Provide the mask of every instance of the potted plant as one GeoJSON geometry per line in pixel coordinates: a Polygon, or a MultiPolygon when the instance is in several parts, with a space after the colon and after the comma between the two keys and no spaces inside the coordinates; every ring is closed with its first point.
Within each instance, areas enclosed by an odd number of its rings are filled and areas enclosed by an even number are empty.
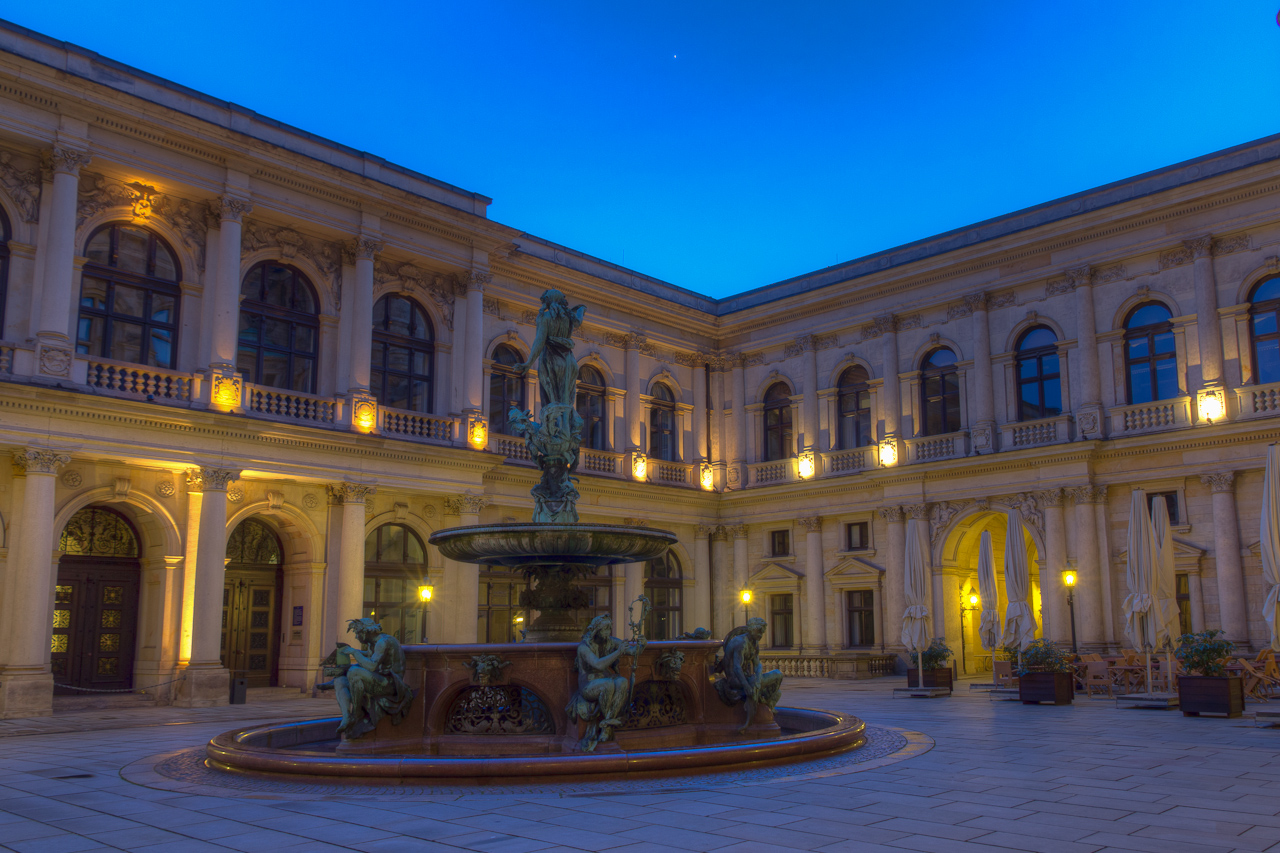
{"type": "Polygon", "coordinates": [[[1056,705],[1071,704],[1074,696],[1074,678],[1069,656],[1051,642],[1041,639],[1031,643],[1021,651],[1020,664],[1016,671],[1019,678],[1019,698],[1023,704],[1038,704],[1042,702],[1049,702],[1056,705]]]}
{"type": "MultiPolygon", "coordinates": [[[[921,654],[924,671],[924,687],[946,688],[949,694],[953,689],[952,669],[946,664],[953,654],[942,638],[935,638],[927,649],[923,650],[921,654]]],[[[907,687],[917,687],[921,686],[917,669],[909,667],[907,671],[907,687]]],[[[912,662],[917,659],[913,655],[912,662]]]]}
{"type": "Polygon", "coordinates": [[[1182,635],[1176,655],[1188,673],[1178,678],[1179,705],[1184,716],[1197,716],[1202,713],[1222,714],[1229,718],[1241,716],[1244,708],[1244,687],[1242,678],[1229,675],[1226,666],[1234,649],[1234,643],[1226,639],[1221,629],[1182,635]]]}

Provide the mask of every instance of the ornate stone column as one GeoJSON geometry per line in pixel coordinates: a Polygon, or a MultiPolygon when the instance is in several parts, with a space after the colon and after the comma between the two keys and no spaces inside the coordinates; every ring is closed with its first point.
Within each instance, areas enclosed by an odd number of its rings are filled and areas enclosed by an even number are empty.
{"type": "Polygon", "coordinates": [[[805,617],[803,631],[805,651],[819,653],[827,651],[825,581],[822,539],[822,516],[799,518],[806,531],[805,554],[805,617]]]}
{"type": "Polygon", "coordinates": [[[904,516],[901,506],[879,507],[879,516],[887,524],[884,586],[883,590],[884,606],[884,624],[881,628],[887,650],[902,651],[901,635],[902,621],[904,610],[904,583],[905,533],[904,516]]]}
{"type": "Polygon", "coordinates": [[[14,474],[25,478],[23,499],[9,528],[11,534],[18,533],[8,556],[8,574],[13,578],[8,585],[12,598],[7,604],[8,638],[4,665],[0,672],[0,719],[52,715],[53,677],[50,670],[50,642],[55,574],[53,557],[57,532],[54,528],[56,475],[59,468],[70,461],[68,456],[43,448],[24,448],[13,452],[14,474]]]}
{"type": "Polygon", "coordinates": [[[1244,579],[1240,555],[1241,550],[1234,490],[1235,473],[1231,471],[1200,476],[1201,482],[1211,487],[1214,527],[1214,553],[1219,603],[1220,625],[1232,642],[1248,647],[1247,617],[1244,579]]]}
{"type": "Polygon", "coordinates": [[[643,408],[641,397],[644,387],[640,364],[640,349],[645,341],[644,335],[633,332],[626,335],[624,341],[625,350],[626,394],[624,401],[624,417],[627,428],[627,444],[625,451],[629,453],[647,453],[647,449],[643,445],[642,417],[643,408]]]}
{"type": "MultiPolygon", "coordinates": [[[[881,398],[882,406],[880,414],[884,424],[884,433],[881,437],[880,463],[889,462],[897,464],[901,438],[901,413],[902,409],[899,376],[899,357],[897,333],[898,322],[896,317],[891,315],[878,318],[875,323],[883,338],[882,355],[884,373],[881,398]]],[[[901,609],[896,618],[901,619],[901,609]]]]}
{"type": "Polygon", "coordinates": [[[73,356],[72,340],[69,332],[72,321],[72,309],[78,283],[74,274],[75,257],[79,254],[75,242],[79,170],[89,159],[88,153],[59,143],[48,154],[48,164],[53,174],[48,226],[44,234],[46,245],[36,249],[43,254],[43,276],[38,337],[37,371],[42,376],[70,379],[73,356]]]}
{"type": "Polygon", "coordinates": [[[344,482],[328,486],[330,495],[342,504],[341,531],[338,559],[336,634],[340,640],[346,635],[348,621],[363,617],[364,594],[366,503],[378,490],[374,485],[344,482]]]}
{"type": "MultiPolygon", "coordinates": [[[[730,593],[731,610],[730,615],[730,626],[744,624],[738,620],[746,618],[739,613],[742,606],[740,599],[740,591],[749,587],[748,533],[748,525],[742,523],[724,526],[726,533],[732,537],[733,559],[733,576],[734,586],[730,593]]],[[[761,606],[753,600],[751,610],[758,613],[761,606]]]]}
{"type": "Polygon", "coordinates": [[[748,472],[747,465],[751,460],[748,437],[748,428],[746,408],[745,357],[741,355],[733,356],[732,365],[732,410],[734,443],[728,478],[731,487],[740,489],[748,486],[748,472]]]}
{"type": "MultiPolygon", "coordinates": [[[[626,618],[628,611],[628,606],[644,593],[644,572],[645,564],[641,562],[623,564],[617,568],[622,570],[624,579],[622,601],[619,601],[621,618],[615,620],[615,627],[624,631],[628,623],[626,618]]],[[[635,616],[639,614],[638,607],[635,616]]]]}
{"type": "MultiPolygon", "coordinates": [[[[695,464],[710,460],[708,427],[708,377],[706,365],[699,358],[691,366],[693,393],[692,429],[693,451],[690,458],[695,464]]],[[[698,473],[695,471],[694,476],[696,481],[698,473]]]]}
{"type": "Polygon", "coordinates": [[[1105,430],[1101,398],[1101,387],[1096,330],[1096,321],[1092,289],[1092,270],[1088,265],[1065,271],[1067,286],[1076,291],[1077,327],[1077,338],[1080,357],[1080,390],[1078,394],[1076,424],[1079,435],[1083,438],[1103,438],[1105,430]]]}
{"type": "MultiPolygon", "coordinates": [[[[461,366],[464,377],[466,409],[473,410],[475,417],[485,417],[484,372],[484,353],[485,347],[483,313],[484,289],[492,277],[488,272],[472,270],[461,275],[460,279],[466,291],[465,318],[465,357],[461,366]]],[[[535,401],[529,400],[530,407],[535,401]]]]}
{"type": "Polygon", "coordinates": [[[1108,614],[1103,604],[1101,574],[1099,566],[1099,556],[1096,544],[1098,539],[1096,507],[1101,495],[1105,497],[1105,489],[1089,485],[1084,485],[1070,490],[1075,502],[1074,508],[1076,565],[1078,577],[1074,594],[1076,605],[1075,609],[1079,644],[1098,647],[1105,642],[1104,622],[1108,614]]]}
{"type": "Polygon", "coordinates": [[[195,551],[196,562],[191,620],[191,641],[190,656],[184,668],[185,681],[179,683],[175,703],[187,707],[206,707],[229,704],[229,674],[221,662],[222,607],[226,558],[227,528],[227,491],[230,483],[239,478],[240,470],[203,467],[187,472],[188,493],[200,492],[198,538],[195,551]]]}
{"type": "Polygon", "coordinates": [[[382,248],[382,244],[372,235],[362,234],[354,240],[355,276],[355,290],[353,303],[351,307],[351,338],[350,391],[353,397],[362,392],[368,393],[370,386],[373,296],[374,290],[374,268],[377,254],[382,248]]]}
{"type": "Polygon", "coordinates": [[[215,209],[219,219],[216,272],[211,291],[206,294],[206,303],[213,314],[210,347],[208,401],[216,407],[225,409],[239,407],[243,399],[242,379],[235,369],[239,319],[242,219],[252,208],[247,200],[224,194],[217,200],[215,209]]]}
{"type": "Polygon", "coordinates": [[[1096,539],[1096,547],[1099,571],[1100,593],[1100,608],[1103,631],[1103,638],[1109,651],[1119,648],[1116,643],[1117,632],[1116,628],[1118,615],[1113,603],[1112,568],[1108,511],[1108,490],[1106,486],[1095,486],[1093,496],[1096,501],[1094,508],[1096,539]]]}
{"type": "Polygon", "coordinates": [[[813,335],[807,334],[796,339],[792,346],[799,349],[802,354],[802,381],[804,385],[801,424],[802,435],[801,450],[811,450],[816,453],[822,449],[819,445],[819,419],[818,376],[816,346],[813,335]]]}
{"type": "MultiPolygon", "coordinates": [[[[466,563],[452,563],[457,567],[455,573],[456,583],[451,585],[456,604],[444,603],[446,607],[454,607],[456,618],[453,643],[474,643],[478,641],[477,633],[479,565],[466,563]]],[[[446,513],[459,515],[460,526],[480,524],[480,511],[490,502],[488,498],[482,495],[464,494],[445,499],[446,513]]]]}
{"type": "Polygon", "coordinates": [[[1218,314],[1216,287],[1212,256],[1212,235],[1205,235],[1184,242],[1184,246],[1190,251],[1193,257],[1193,273],[1197,312],[1197,335],[1199,342],[1202,384],[1209,388],[1222,385],[1223,369],[1223,356],[1221,324],[1218,314]]]}
{"type": "Polygon", "coordinates": [[[1044,627],[1042,636],[1057,642],[1070,642],[1070,630],[1062,572],[1066,569],[1066,539],[1062,489],[1054,488],[1036,493],[1036,497],[1044,508],[1045,528],[1045,549],[1047,553],[1043,555],[1040,582],[1044,627]]]}
{"type": "Polygon", "coordinates": [[[965,305],[971,309],[974,340],[974,386],[975,416],[971,434],[972,446],[975,453],[987,453],[996,451],[997,434],[994,407],[990,332],[989,328],[986,293],[979,293],[965,297],[965,305]]]}
{"type": "Polygon", "coordinates": [[[727,542],[728,532],[724,526],[715,526],[711,532],[711,568],[713,584],[712,599],[712,623],[710,627],[715,638],[723,638],[733,625],[733,608],[736,603],[737,589],[733,587],[733,569],[728,552],[727,542]]]}
{"type": "Polygon", "coordinates": [[[695,534],[693,554],[694,560],[694,588],[692,606],[682,630],[690,631],[697,627],[710,627],[712,623],[712,572],[710,554],[710,538],[715,529],[713,525],[702,523],[695,525],[695,534]]]}

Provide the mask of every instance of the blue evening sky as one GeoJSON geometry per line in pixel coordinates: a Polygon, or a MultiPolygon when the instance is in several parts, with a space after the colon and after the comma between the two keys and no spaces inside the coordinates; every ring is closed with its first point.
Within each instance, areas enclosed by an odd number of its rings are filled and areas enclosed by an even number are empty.
{"type": "Polygon", "coordinates": [[[65,0],[0,8],[4,18],[495,199],[489,215],[497,221],[696,291],[718,296],[740,292],[1280,131],[1280,31],[1276,0],[1051,2],[1020,0],[965,2],[605,2],[255,2],[185,3],[132,0],[125,5],[65,0]]]}

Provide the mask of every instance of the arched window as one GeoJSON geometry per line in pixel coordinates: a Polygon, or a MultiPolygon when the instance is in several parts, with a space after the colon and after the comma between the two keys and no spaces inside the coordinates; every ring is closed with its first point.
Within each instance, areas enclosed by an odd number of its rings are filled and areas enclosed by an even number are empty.
{"type": "Polygon", "coordinates": [[[365,546],[364,599],[364,614],[377,619],[385,632],[394,635],[400,642],[422,642],[425,636],[425,617],[428,604],[421,599],[418,588],[426,584],[426,550],[420,537],[412,529],[402,524],[387,522],[367,535],[365,546]]]}
{"type": "Polygon", "coordinates": [[[175,367],[180,291],[180,270],[174,254],[162,238],[145,228],[117,223],[103,226],[91,235],[85,247],[86,262],[83,269],[76,343],[78,353],[120,361],[166,368],[175,367]]]}
{"type": "Polygon", "coordinates": [[[121,515],[110,509],[99,507],[87,507],[74,513],[62,533],[58,549],[66,555],[93,557],[136,558],[139,553],[137,537],[132,527],[121,515]]]}
{"type": "Polygon", "coordinates": [[[581,447],[598,450],[607,450],[607,436],[605,426],[605,381],[601,373],[593,367],[584,365],[579,368],[576,398],[576,409],[583,422],[581,447]]]}
{"type": "Polygon", "coordinates": [[[370,384],[372,392],[381,405],[418,412],[431,412],[433,403],[433,328],[425,312],[411,299],[397,295],[387,295],[378,300],[374,305],[370,384]]]}
{"type": "Polygon", "coordinates": [[[248,564],[256,566],[274,566],[282,563],[282,550],[277,536],[265,523],[249,517],[238,524],[228,539],[226,554],[227,562],[233,564],[248,564]]]}
{"type": "Polygon", "coordinates": [[[0,208],[0,338],[4,338],[5,309],[7,300],[7,285],[10,253],[9,244],[11,237],[11,229],[7,215],[0,208]]]}
{"type": "Polygon", "coordinates": [[[682,632],[682,597],[683,583],[681,566],[675,555],[669,552],[663,556],[646,562],[644,572],[644,594],[653,603],[645,630],[647,638],[654,640],[673,640],[682,632]]]}
{"type": "Polygon", "coordinates": [[[677,457],[677,438],[675,426],[675,403],[673,394],[668,386],[658,382],[652,387],[649,422],[649,456],[663,461],[675,461],[677,457]]]}
{"type": "Polygon", "coordinates": [[[873,443],[869,379],[865,368],[855,365],[842,372],[838,385],[839,422],[838,447],[842,449],[849,449],[865,446],[873,443]]]}
{"type": "Polygon", "coordinates": [[[1254,287],[1250,297],[1250,327],[1253,351],[1254,379],[1255,384],[1264,384],[1280,382],[1280,276],[1273,276],[1262,281],[1254,287]]]}
{"type": "Polygon", "coordinates": [[[488,414],[490,432],[506,434],[508,427],[508,412],[513,405],[523,411],[526,407],[524,377],[513,368],[523,362],[519,352],[509,345],[501,344],[493,351],[493,364],[491,369],[488,414]]]}
{"type": "Polygon", "coordinates": [[[249,383],[313,394],[316,386],[316,359],[318,339],[318,302],[314,288],[304,274],[294,267],[274,262],[262,262],[251,268],[242,281],[237,366],[249,383]]]}
{"type": "Polygon", "coordinates": [[[773,461],[793,457],[795,453],[795,444],[792,421],[791,390],[784,382],[776,382],[767,389],[764,398],[764,461],[773,461]]]}
{"type": "Polygon", "coordinates": [[[1129,404],[1139,404],[1176,397],[1180,393],[1177,374],[1176,349],[1169,310],[1162,303],[1148,302],[1132,309],[1125,322],[1125,361],[1129,404]]]}
{"type": "Polygon", "coordinates": [[[921,384],[922,435],[938,435],[956,432],[961,428],[960,411],[959,377],[956,367],[957,358],[953,351],[945,347],[940,347],[927,354],[921,366],[922,371],[921,384]]]}
{"type": "Polygon", "coordinates": [[[1062,400],[1059,358],[1055,332],[1044,326],[1036,326],[1023,333],[1017,344],[1017,369],[1019,420],[1025,421],[1058,416],[1062,411],[1062,400]]]}

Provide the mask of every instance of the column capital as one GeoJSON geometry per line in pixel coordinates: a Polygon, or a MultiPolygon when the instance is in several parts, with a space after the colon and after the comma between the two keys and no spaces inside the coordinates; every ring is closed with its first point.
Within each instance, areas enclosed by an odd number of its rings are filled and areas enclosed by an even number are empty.
{"type": "Polygon", "coordinates": [[[1233,488],[1235,472],[1228,471],[1217,473],[1201,475],[1200,478],[1202,484],[1210,486],[1213,493],[1228,493],[1233,492],[1233,488]]]}
{"type": "Polygon", "coordinates": [[[353,257],[357,260],[374,260],[376,255],[383,250],[384,244],[380,241],[371,236],[362,234],[354,239],[349,248],[353,257]]]}
{"type": "Polygon", "coordinates": [[[45,167],[55,174],[66,174],[78,177],[81,167],[87,164],[90,159],[88,153],[82,150],[63,145],[56,145],[46,152],[43,158],[45,167]]]}
{"type": "Polygon", "coordinates": [[[1191,254],[1193,259],[1207,258],[1211,257],[1213,240],[1212,235],[1207,234],[1183,241],[1183,245],[1191,254]]]}
{"type": "Polygon", "coordinates": [[[927,518],[927,504],[920,504],[904,505],[902,509],[910,519],[921,520],[927,518]]]}
{"type": "Polygon", "coordinates": [[[1051,508],[1057,508],[1062,506],[1064,501],[1064,493],[1062,488],[1055,488],[1054,489],[1042,490],[1035,493],[1036,498],[1046,507],[1051,508]]]}
{"type": "Polygon", "coordinates": [[[984,290],[979,292],[967,295],[963,299],[964,306],[971,312],[986,311],[988,306],[988,295],[984,290]]]}
{"type": "Polygon", "coordinates": [[[798,518],[799,523],[805,527],[807,533],[817,533],[821,532],[823,521],[822,516],[814,516],[810,517],[798,518]]]}
{"type": "Polygon", "coordinates": [[[1077,504],[1090,504],[1105,503],[1107,498],[1107,487],[1087,484],[1082,486],[1073,487],[1067,490],[1074,499],[1077,504]]]}
{"type": "Polygon", "coordinates": [[[217,213],[220,222],[233,221],[238,223],[242,221],[243,216],[252,210],[252,204],[247,200],[228,195],[224,195],[217,198],[211,205],[212,209],[217,213]]]}
{"type": "Polygon", "coordinates": [[[41,448],[25,448],[13,451],[13,464],[25,474],[56,474],[59,468],[70,462],[70,457],[53,450],[41,448]]]}
{"type": "Polygon", "coordinates": [[[208,492],[217,491],[226,492],[231,482],[237,480],[242,472],[238,469],[224,469],[209,467],[203,467],[189,470],[186,475],[187,488],[189,492],[208,492]]]}
{"type": "Polygon", "coordinates": [[[1068,288],[1073,290],[1081,286],[1086,286],[1091,284],[1093,271],[1092,267],[1088,265],[1081,266],[1065,270],[1064,273],[1068,288]]]}
{"type": "Polygon", "coordinates": [[[342,482],[328,485],[328,491],[334,503],[351,504],[364,504],[368,499],[377,493],[377,485],[342,482]]]}
{"type": "Polygon", "coordinates": [[[695,539],[707,539],[714,535],[714,534],[717,529],[716,525],[700,523],[695,526],[695,539]]]}
{"type": "Polygon", "coordinates": [[[492,278],[492,274],[485,272],[474,270],[467,270],[456,274],[459,287],[463,292],[468,293],[474,291],[483,292],[487,284],[491,282],[492,278]]]}
{"type": "Polygon", "coordinates": [[[444,501],[446,515],[477,514],[489,504],[489,498],[482,495],[464,494],[456,496],[446,497],[444,501]]]}
{"type": "Polygon", "coordinates": [[[888,507],[882,507],[878,509],[879,517],[889,523],[902,523],[904,515],[902,507],[898,506],[890,506],[888,507]]]}
{"type": "Polygon", "coordinates": [[[746,539],[748,535],[748,525],[743,523],[725,525],[721,528],[726,537],[730,537],[736,540],[742,539],[746,539]]]}

